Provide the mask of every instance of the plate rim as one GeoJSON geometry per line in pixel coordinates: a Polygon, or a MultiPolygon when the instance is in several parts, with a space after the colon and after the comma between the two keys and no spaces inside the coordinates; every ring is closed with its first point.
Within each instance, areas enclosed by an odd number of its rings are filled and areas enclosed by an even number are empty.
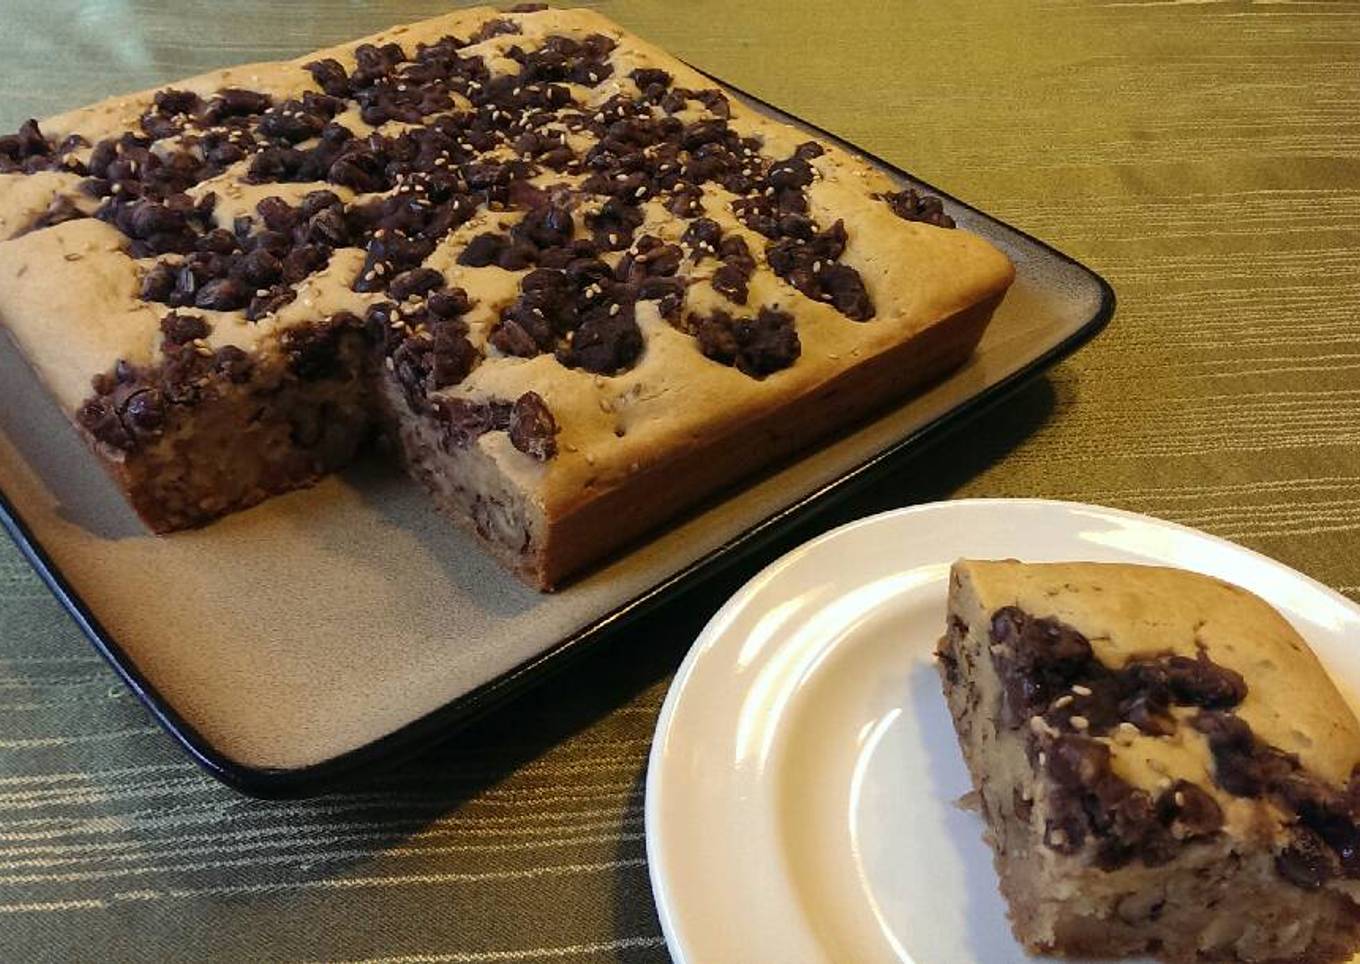
{"type": "Polygon", "coordinates": [[[644,839],[649,882],[667,950],[675,964],[692,964],[681,941],[666,873],[667,864],[661,841],[664,832],[659,811],[664,784],[664,748],[688,682],[718,627],[744,606],[773,578],[804,555],[856,529],[875,526],[900,517],[944,511],[963,511],[976,506],[995,507],[999,506],[1038,507],[1099,512],[1107,516],[1146,523],[1196,536],[1282,569],[1314,590],[1319,590],[1360,614],[1360,604],[1310,575],[1264,553],[1197,528],[1146,514],[1095,503],[1035,497],[981,497],[940,500],[890,509],[844,523],[793,548],[758,571],[719,608],[700,631],[674,675],[658,715],[648,756],[644,796],[644,839]]]}
{"type": "Polygon", "coordinates": [[[1029,362],[845,471],[835,478],[758,521],[684,567],[518,665],[375,740],[319,762],[292,768],[264,767],[238,762],[212,744],[164,698],[93,612],[48,555],[7,493],[0,489],[0,524],[90,643],[153,716],[154,720],[210,775],[239,792],[256,798],[279,799],[317,795],[337,785],[347,776],[379,761],[394,765],[442,741],[560,671],[660,605],[758,553],[784,530],[858,491],[887,472],[895,462],[982,414],[1085,345],[1108,326],[1116,309],[1116,294],[1108,281],[1090,267],[1023,230],[968,203],[818,125],[810,123],[705,71],[699,71],[720,86],[862,156],[866,161],[1026,240],[1046,255],[1078,270],[1099,295],[1093,316],[1029,362]]]}

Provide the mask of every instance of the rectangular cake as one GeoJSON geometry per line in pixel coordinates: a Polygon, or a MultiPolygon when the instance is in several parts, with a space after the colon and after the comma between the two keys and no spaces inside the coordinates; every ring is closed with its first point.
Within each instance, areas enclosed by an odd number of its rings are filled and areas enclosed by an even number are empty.
{"type": "Polygon", "coordinates": [[[1360,724],[1303,639],[1265,601],[1237,587],[1200,574],[1165,568],[1093,563],[1025,564],[1013,561],[960,561],[951,569],[948,631],[937,652],[944,690],[981,806],[1015,934],[1031,952],[1094,956],[1151,955],[1172,961],[1347,962],[1360,947],[1360,778],[1360,724]]]}
{"type": "Polygon", "coordinates": [[[345,466],[375,430],[448,512],[526,579],[546,589],[710,494],[876,410],[958,365],[971,353],[1014,274],[1005,255],[953,225],[938,199],[901,189],[863,160],[758,114],[690,68],[591,11],[470,8],[291,61],[231,68],[27,124],[0,142],[0,322],[153,531],[167,532],[204,523],[345,466]]]}

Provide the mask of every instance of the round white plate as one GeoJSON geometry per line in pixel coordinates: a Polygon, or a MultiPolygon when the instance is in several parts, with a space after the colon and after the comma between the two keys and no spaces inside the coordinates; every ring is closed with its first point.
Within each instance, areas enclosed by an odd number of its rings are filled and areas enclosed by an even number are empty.
{"type": "Polygon", "coordinates": [[[1288,617],[1346,691],[1360,676],[1360,607],[1306,576],[1249,550],[1181,526],[1106,508],[1037,500],[959,500],[889,512],[839,528],[792,552],[755,577],[714,616],[683,663],[662,709],[650,761],[646,797],[646,839],[652,885],[669,950],[678,964],[742,962],[1021,962],[1029,959],[1011,936],[979,818],[954,803],[970,788],[930,654],[944,630],[947,567],[959,557],[1111,561],[1170,565],[1216,575],[1261,595],[1288,617]]]}

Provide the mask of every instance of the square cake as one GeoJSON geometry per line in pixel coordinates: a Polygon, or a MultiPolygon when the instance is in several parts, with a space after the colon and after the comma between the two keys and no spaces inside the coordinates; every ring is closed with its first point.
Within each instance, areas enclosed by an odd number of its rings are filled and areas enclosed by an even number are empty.
{"type": "Polygon", "coordinates": [[[1148,954],[1172,961],[1347,961],[1360,946],[1360,778],[1360,724],[1310,649],[1285,619],[1258,597],[1214,578],[1175,569],[1113,564],[1024,564],[1013,561],[960,561],[951,569],[948,628],[937,654],[949,707],[977,793],[1016,936],[1033,952],[1102,956],[1148,954]]]}
{"type": "Polygon", "coordinates": [[[377,430],[438,503],[525,578],[545,589],[716,491],[938,378],[969,356],[1014,275],[1006,256],[953,224],[938,199],[901,188],[861,159],[755,111],[715,83],[591,11],[470,8],[287,62],[234,67],[46,119],[0,139],[0,322],[153,531],[166,532],[203,523],[343,467],[377,430]]]}

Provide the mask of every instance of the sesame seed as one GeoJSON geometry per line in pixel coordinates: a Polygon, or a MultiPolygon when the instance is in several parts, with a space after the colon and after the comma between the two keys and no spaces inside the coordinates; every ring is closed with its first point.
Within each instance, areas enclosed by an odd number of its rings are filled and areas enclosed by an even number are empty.
{"type": "Polygon", "coordinates": [[[269,290],[265,288],[256,289],[255,294],[258,297],[265,297],[269,295],[269,290]]]}
{"type": "Polygon", "coordinates": [[[1071,691],[1078,696],[1088,697],[1092,695],[1092,690],[1084,685],[1076,684],[1071,687],[1071,691]]]}
{"type": "Polygon", "coordinates": [[[647,190],[645,186],[639,186],[634,193],[634,197],[641,198],[646,194],[646,190],[647,190]]]}
{"type": "Polygon", "coordinates": [[[1070,705],[1073,701],[1073,697],[1070,695],[1064,695],[1053,702],[1053,707],[1060,709],[1070,705]]]}
{"type": "Polygon", "coordinates": [[[384,359],[385,363],[385,367],[390,371],[395,371],[395,364],[393,358],[389,356],[384,359]]]}
{"type": "Polygon", "coordinates": [[[1037,734],[1049,736],[1056,736],[1057,732],[1041,715],[1035,715],[1030,718],[1030,729],[1037,734]]]}
{"type": "Polygon", "coordinates": [[[618,315],[620,311],[620,306],[616,302],[615,304],[611,304],[608,312],[609,316],[613,317],[618,315]]]}
{"type": "Polygon", "coordinates": [[[202,357],[208,357],[213,355],[212,349],[205,345],[195,345],[195,353],[202,357]]]}
{"type": "Polygon", "coordinates": [[[1186,800],[1184,793],[1181,791],[1176,791],[1173,797],[1175,804],[1179,807],[1184,807],[1186,800]]]}
{"type": "Polygon", "coordinates": [[[1089,725],[1089,721],[1085,716],[1075,715],[1070,718],[1070,722],[1074,728],[1080,731],[1088,729],[1089,725]]]}

